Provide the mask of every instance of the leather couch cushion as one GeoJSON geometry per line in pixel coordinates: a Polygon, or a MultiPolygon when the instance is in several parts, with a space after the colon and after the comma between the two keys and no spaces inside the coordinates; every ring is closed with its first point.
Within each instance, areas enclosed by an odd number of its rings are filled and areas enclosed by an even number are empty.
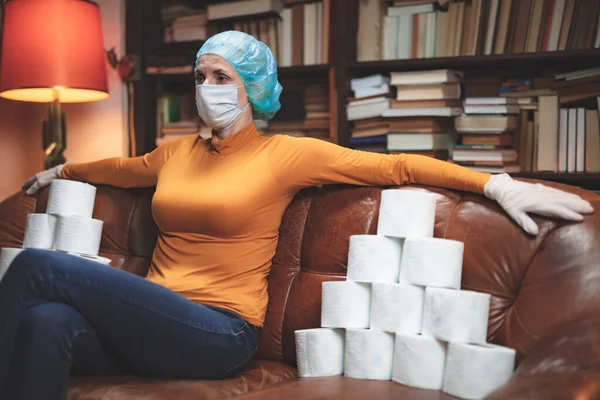
{"type": "Polygon", "coordinates": [[[456,400],[457,398],[436,390],[427,390],[408,387],[392,381],[386,381],[354,379],[340,376],[321,378],[302,378],[280,384],[259,392],[250,393],[236,398],[236,400],[285,400],[290,399],[313,400],[366,400],[392,399],[405,400],[456,400]]]}
{"type": "Polygon", "coordinates": [[[221,399],[240,395],[250,392],[267,388],[278,383],[296,378],[296,369],[286,364],[270,361],[253,361],[246,370],[232,378],[225,380],[170,380],[134,377],[128,376],[95,378],[75,378],[71,380],[67,400],[137,400],[141,399],[164,400],[179,399],[177,400],[200,399],[206,400],[221,399]]]}

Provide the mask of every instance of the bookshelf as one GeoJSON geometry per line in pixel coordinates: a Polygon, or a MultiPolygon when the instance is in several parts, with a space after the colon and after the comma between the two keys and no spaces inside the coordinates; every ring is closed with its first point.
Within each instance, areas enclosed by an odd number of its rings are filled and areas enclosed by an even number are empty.
{"type": "Polygon", "coordinates": [[[358,74],[365,74],[402,71],[436,69],[456,69],[464,71],[483,71],[487,74],[496,71],[506,71],[515,70],[540,71],[548,69],[567,70],[573,69],[575,64],[577,68],[586,68],[598,66],[600,61],[600,49],[542,52],[479,56],[444,57],[420,59],[351,62],[348,66],[349,70],[358,74]]]}
{"type": "Polygon", "coordinates": [[[588,190],[600,191],[600,173],[564,173],[542,172],[534,172],[532,173],[518,173],[510,174],[514,177],[517,177],[531,179],[537,179],[551,181],[564,184],[582,187],[588,190]]]}
{"type": "MultiPolygon", "coordinates": [[[[329,33],[330,58],[328,63],[316,65],[281,67],[277,70],[284,89],[300,86],[308,82],[320,82],[329,86],[330,119],[330,140],[348,147],[351,135],[351,123],[348,119],[346,109],[348,98],[352,97],[350,79],[371,75],[398,72],[449,69],[462,71],[466,76],[473,77],[502,75],[515,77],[525,74],[532,77],[546,76],[548,72],[563,72],[600,66],[600,49],[581,49],[558,51],[528,52],[505,54],[441,57],[395,60],[357,61],[360,0],[331,0],[332,21],[329,33]]],[[[189,83],[191,92],[193,83],[192,73],[146,74],[146,68],[156,55],[177,55],[188,58],[192,62],[196,52],[204,42],[164,43],[162,30],[155,28],[162,26],[160,10],[163,5],[174,1],[162,0],[126,0],[126,46],[128,54],[140,54],[140,79],[134,83],[134,123],[136,134],[136,155],[153,150],[157,130],[156,115],[156,99],[165,87],[181,87],[189,83]]],[[[579,186],[591,190],[600,190],[600,173],[577,173],[523,172],[512,175],[526,178],[541,179],[579,186]]],[[[186,1],[198,9],[208,4],[225,3],[229,1],[186,1]]],[[[295,1],[285,0],[284,6],[314,3],[319,0],[305,0],[295,1]]],[[[594,106],[595,99],[579,101],[576,105],[594,106]]],[[[394,1],[386,1],[385,5],[390,6],[394,1]]]]}

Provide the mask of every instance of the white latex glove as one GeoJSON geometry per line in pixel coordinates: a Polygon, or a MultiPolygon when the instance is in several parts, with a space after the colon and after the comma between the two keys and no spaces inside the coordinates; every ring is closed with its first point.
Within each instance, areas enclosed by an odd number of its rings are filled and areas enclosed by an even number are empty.
{"type": "Polygon", "coordinates": [[[534,184],[513,180],[507,173],[498,175],[493,175],[484,187],[485,196],[498,202],[501,207],[528,233],[534,235],[538,235],[538,226],[526,213],[532,213],[544,216],[573,221],[583,221],[583,214],[588,214],[594,211],[590,203],[584,200],[580,196],[549,187],[542,184],[534,184]]]}
{"type": "Polygon", "coordinates": [[[61,164],[47,170],[38,173],[29,179],[22,185],[22,189],[26,191],[26,194],[31,195],[35,194],[38,190],[48,185],[55,179],[59,179],[63,169],[66,164],[61,164]]]}

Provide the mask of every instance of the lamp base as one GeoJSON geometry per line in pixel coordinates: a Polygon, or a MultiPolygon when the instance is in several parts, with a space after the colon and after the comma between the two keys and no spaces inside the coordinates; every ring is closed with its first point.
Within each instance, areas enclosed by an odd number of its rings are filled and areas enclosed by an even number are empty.
{"type": "Polygon", "coordinates": [[[56,100],[49,104],[49,109],[48,120],[43,121],[42,131],[43,147],[46,155],[44,163],[46,170],[66,162],[63,152],[66,148],[66,119],[61,104],[58,100],[56,100]]]}

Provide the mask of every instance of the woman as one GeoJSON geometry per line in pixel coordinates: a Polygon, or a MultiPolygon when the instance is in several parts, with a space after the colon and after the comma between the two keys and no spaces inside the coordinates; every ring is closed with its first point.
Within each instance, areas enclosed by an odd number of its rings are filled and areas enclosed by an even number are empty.
{"type": "Polygon", "coordinates": [[[36,175],[23,186],[30,195],[57,177],[122,187],[157,186],[151,208],[160,232],[146,279],[115,269],[99,268],[92,262],[56,252],[28,249],[18,256],[0,284],[0,376],[1,398],[35,399],[57,399],[65,396],[69,371],[75,374],[99,375],[128,373],[156,377],[221,379],[242,370],[256,350],[258,331],[263,324],[268,300],[266,279],[277,244],[279,223],[284,212],[296,193],[306,186],[339,183],[362,185],[386,185],[418,183],[480,193],[496,200],[528,233],[537,234],[537,227],[526,211],[578,221],[593,210],[590,204],[576,196],[542,186],[517,182],[505,175],[494,177],[426,157],[403,155],[384,155],[355,151],[315,139],[284,136],[266,137],[257,132],[252,119],[270,119],[280,107],[275,61],[267,46],[245,33],[230,31],[211,37],[198,52],[195,72],[198,113],[213,131],[211,140],[193,136],[170,142],[141,157],[108,159],[89,163],[63,165],[36,175]]]}

